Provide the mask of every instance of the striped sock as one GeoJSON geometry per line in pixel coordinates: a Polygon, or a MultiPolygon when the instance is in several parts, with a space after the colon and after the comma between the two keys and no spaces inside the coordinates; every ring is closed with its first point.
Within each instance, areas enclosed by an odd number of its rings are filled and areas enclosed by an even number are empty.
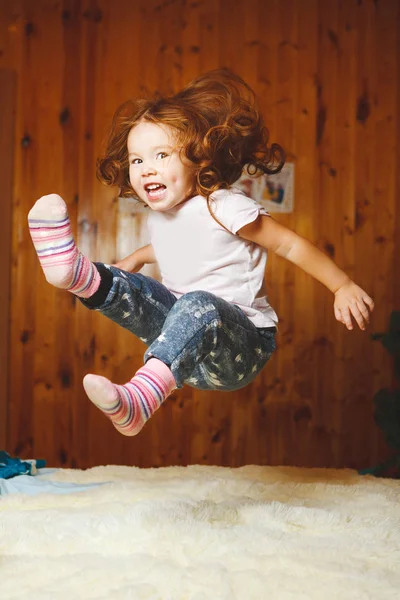
{"type": "Polygon", "coordinates": [[[40,198],[29,212],[28,220],[31,237],[47,281],[55,286],[69,291],[82,298],[88,298],[96,292],[100,284],[100,275],[95,265],[79,252],[75,244],[72,233],[66,205],[62,198],[54,193],[40,198]]]}
{"type": "Polygon", "coordinates": [[[129,382],[124,385],[116,385],[104,377],[90,374],[86,375],[83,381],[85,390],[89,398],[112,422],[115,428],[122,434],[128,436],[133,436],[138,434],[148,420],[176,387],[176,382],[169,368],[160,360],[152,358],[141,368],[129,382]]]}

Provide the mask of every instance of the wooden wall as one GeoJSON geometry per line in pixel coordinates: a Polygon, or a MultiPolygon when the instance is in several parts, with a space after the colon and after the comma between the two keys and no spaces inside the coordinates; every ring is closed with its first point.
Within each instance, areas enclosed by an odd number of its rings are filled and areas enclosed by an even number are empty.
{"type": "MultiPolygon", "coordinates": [[[[368,334],[386,328],[391,310],[400,307],[399,260],[399,170],[400,0],[61,0],[0,0],[0,68],[14,72],[17,88],[13,191],[12,264],[8,398],[1,399],[8,412],[6,450],[25,457],[44,457],[49,465],[81,467],[114,463],[144,466],[197,463],[237,466],[248,463],[365,467],[386,456],[388,450],[372,419],[372,395],[380,388],[391,383],[392,373],[389,356],[368,334]],[[288,263],[271,255],[267,275],[271,299],[281,318],[277,353],[255,383],[237,393],[204,393],[187,387],[173,394],[137,438],[123,438],[87,400],[81,384],[85,372],[97,372],[123,384],[141,364],[144,346],[124,331],[47,284],[35,258],[26,223],[28,209],[43,193],[58,192],[67,202],[80,247],[90,258],[112,263],[122,251],[131,252],[144,236],[142,219],[95,180],[95,161],[115,107],[127,98],[154,89],[170,94],[196,75],[219,66],[233,67],[257,91],[273,140],[281,143],[296,166],[295,213],[276,217],[324,249],[375,298],[376,307],[369,333],[349,332],[334,320],[332,294],[288,263]]],[[[5,235],[7,225],[2,218],[0,235],[5,235]]],[[[8,196],[2,195],[2,216],[8,196]]]]}

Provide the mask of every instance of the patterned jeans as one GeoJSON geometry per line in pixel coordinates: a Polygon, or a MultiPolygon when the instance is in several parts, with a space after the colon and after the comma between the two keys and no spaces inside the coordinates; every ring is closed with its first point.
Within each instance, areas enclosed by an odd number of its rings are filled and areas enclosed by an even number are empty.
{"type": "Polygon", "coordinates": [[[179,388],[186,384],[194,388],[226,391],[239,389],[253,381],[275,350],[275,328],[256,328],[240,308],[210,293],[203,291],[190,292],[177,299],[165,286],[153,279],[138,273],[132,274],[111,266],[95,263],[101,267],[106,268],[113,274],[112,285],[103,303],[94,306],[81,299],[84,305],[103,314],[141,339],[148,347],[143,360],[156,357],[170,367],[179,388]]]}

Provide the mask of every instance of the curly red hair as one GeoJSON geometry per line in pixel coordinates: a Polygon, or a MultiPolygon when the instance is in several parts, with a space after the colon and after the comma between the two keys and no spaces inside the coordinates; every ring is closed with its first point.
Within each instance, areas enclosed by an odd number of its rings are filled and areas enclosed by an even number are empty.
{"type": "Polygon", "coordinates": [[[194,166],[194,192],[209,199],[212,192],[229,187],[238,180],[245,166],[249,175],[273,174],[280,171],[285,161],[285,154],[281,146],[275,143],[269,145],[269,134],[262,117],[256,106],[254,92],[241,78],[228,69],[219,69],[207,73],[197,78],[181,91],[170,97],[157,96],[151,99],[140,99],[128,101],[118,108],[114,116],[104,156],[97,160],[97,176],[105,185],[119,185],[121,197],[136,195],[129,182],[129,165],[127,143],[129,132],[142,120],[167,126],[173,129],[183,159],[187,159],[194,166]]]}

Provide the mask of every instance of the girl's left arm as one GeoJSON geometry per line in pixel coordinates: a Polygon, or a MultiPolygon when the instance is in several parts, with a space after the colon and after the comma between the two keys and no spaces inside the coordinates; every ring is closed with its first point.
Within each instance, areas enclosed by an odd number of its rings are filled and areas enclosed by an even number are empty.
{"type": "Polygon", "coordinates": [[[374,303],[371,297],[348,277],[332,260],[309,241],[276,221],[271,216],[259,216],[255,221],[245,226],[237,232],[240,236],[274,252],[298,266],[323,284],[335,295],[334,306],[334,313],[337,320],[345,325],[349,330],[353,329],[352,316],[361,329],[365,329],[369,319],[369,314],[374,308],[374,303]]]}

